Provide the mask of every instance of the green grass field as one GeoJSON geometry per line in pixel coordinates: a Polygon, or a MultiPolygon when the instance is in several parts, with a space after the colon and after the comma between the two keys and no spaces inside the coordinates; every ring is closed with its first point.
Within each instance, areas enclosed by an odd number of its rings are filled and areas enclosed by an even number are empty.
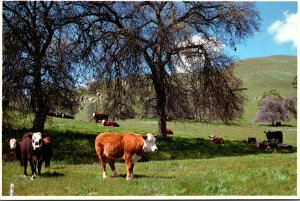
{"type": "MultiPolygon", "coordinates": [[[[275,153],[271,154],[249,155],[234,157],[221,157],[210,159],[193,159],[162,161],[140,162],[135,165],[135,178],[130,181],[125,180],[125,176],[126,172],[124,163],[117,163],[116,167],[121,177],[114,178],[102,179],[102,173],[99,165],[95,164],[68,165],[57,161],[52,162],[52,167],[44,172],[43,176],[31,181],[29,177],[25,178],[20,174],[21,169],[16,162],[8,162],[3,164],[3,194],[7,195],[9,191],[9,183],[15,183],[15,195],[48,196],[180,196],[209,196],[234,195],[238,196],[249,195],[259,195],[263,196],[274,195],[280,196],[296,194],[296,154],[282,154],[275,153]],[[34,188],[28,188],[28,186],[32,186],[34,182],[34,188]]],[[[111,175],[110,169],[107,174],[111,175]]]]}
{"type": "MultiPolygon", "coordinates": [[[[260,125],[252,122],[258,110],[257,99],[264,91],[276,88],[283,97],[296,96],[296,89],[292,87],[291,83],[296,71],[296,57],[275,56],[273,57],[252,59],[241,61],[236,69],[237,75],[242,78],[247,89],[245,92],[248,97],[244,117],[233,124],[227,125],[215,122],[199,123],[201,122],[175,120],[167,123],[167,127],[174,131],[174,136],[169,136],[168,142],[157,140],[159,151],[155,153],[146,153],[140,162],[136,163],[134,171],[135,178],[129,182],[125,180],[126,171],[124,162],[119,162],[115,165],[121,177],[104,179],[94,149],[94,139],[100,132],[116,132],[157,133],[157,121],[153,119],[137,119],[118,121],[121,126],[117,128],[111,127],[103,127],[100,123],[88,122],[85,106],[84,112],[77,114],[75,120],[56,118],[49,119],[46,126],[46,131],[52,137],[54,154],[51,164],[51,168],[42,168],[42,176],[33,181],[29,177],[22,177],[23,169],[17,161],[10,161],[2,160],[2,196],[8,196],[10,183],[15,185],[15,196],[172,196],[288,196],[297,196],[297,120],[285,121],[281,127],[273,127],[266,124],[260,125]],[[273,149],[272,152],[257,150],[251,145],[246,142],[249,137],[256,137],[259,143],[266,138],[263,130],[281,130],[284,135],[284,143],[294,147],[288,150],[281,150],[273,149]],[[225,140],[225,146],[210,144],[208,136],[212,134],[222,136],[225,140]]],[[[20,139],[24,131],[30,127],[30,123],[25,121],[21,128],[16,125],[10,130],[4,130],[2,136],[2,151],[4,155],[11,154],[8,143],[11,138],[20,139]]],[[[108,167],[108,176],[112,173],[108,167]]]]}

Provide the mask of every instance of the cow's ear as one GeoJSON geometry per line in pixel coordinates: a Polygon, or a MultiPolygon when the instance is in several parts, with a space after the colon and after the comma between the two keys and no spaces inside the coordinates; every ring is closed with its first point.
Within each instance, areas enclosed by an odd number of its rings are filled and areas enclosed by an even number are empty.
{"type": "Polygon", "coordinates": [[[144,138],[142,139],[146,140],[147,139],[147,135],[145,134],[141,136],[144,138]]]}
{"type": "Polygon", "coordinates": [[[157,139],[159,138],[158,134],[153,135],[154,138],[157,139]]]}
{"type": "Polygon", "coordinates": [[[30,132],[29,132],[27,136],[31,139],[32,139],[32,134],[34,133],[30,132]]]}

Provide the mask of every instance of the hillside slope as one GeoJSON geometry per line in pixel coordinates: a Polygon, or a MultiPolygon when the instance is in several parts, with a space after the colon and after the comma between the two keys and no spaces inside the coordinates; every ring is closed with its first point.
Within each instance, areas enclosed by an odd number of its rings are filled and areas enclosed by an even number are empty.
{"type": "Polygon", "coordinates": [[[289,56],[277,55],[273,56],[259,58],[255,58],[238,61],[236,64],[235,72],[238,77],[243,80],[244,87],[248,89],[244,91],[248,98],[245,110],[245,120],[250,123],[255,117],[259,109],[257,105],[260,98],[264,92],[273,89],[277,89],[282,97],[291,97],[297,95],[297,89],[292,86],[292,82],[295,75],[297,75],[297,56],[289,56]]]}
{"type": "MultiPolygon", "coordinates": [[[[294,77],[297,73],[297,56],[291,56],[275,55],[275,56],[256,58],[247,59],[236,62],[235,72],[238,77],[243,80],[243,87],[248,89],[244,91],[248,99],[246,103],[244,119],[245,123],[253,123],[253,120],[259,110],[257,103],[264,92],[273,89],[277,89],[282,97],[291,97],[297,95],[297,89],[292,86],[292,82],[294,77]]],[[[75,118],[84,121],[88,121],[87,106],[91,103],[87,102],[82,102],[83,109],[82,112],[77,114],[75,118]]],[[[96,96],[92,94],[88,95],[95,98],[96,96]]]]}

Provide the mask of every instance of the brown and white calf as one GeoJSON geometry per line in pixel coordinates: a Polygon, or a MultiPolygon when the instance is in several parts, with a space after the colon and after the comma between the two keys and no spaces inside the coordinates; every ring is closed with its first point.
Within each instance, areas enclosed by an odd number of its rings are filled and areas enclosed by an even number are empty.
{"type": "Polygon", "coordinates": [[[174,134],[172,130],[173,129],[167,128],[166,130],[166,134],[173,135],[174,134]]]}
{"type": "Polygon", "coordinates": [[[148,133],[148,134],[144,135],[139,135],[132,133],[118,134],[120,133],[102,133],[97,136],[95,140],[95,149],[102,167],[103,173],[103,178],[107,178],[106,167],[106,163],[108,162],[113,173],[113,177],[118,176],[115,166],[115,160],[122,159],[120,160],[125,160],[126,165],[127,173],[126,179],[129,180],[133,178],[133,173],[134,163],[142,158],[143,152],[150,152],[157,151],[158,149],[155,143],[155,139],[158,137],[148,133]]]}
{"type": "Polygon", "coordinates": [[[210,135],[209,137],[212,143],[216,144],[220,144],[224,145],[224,139],[221,137],[219,137],[215,135],[210,135]]]}
{"type": "Polygon", "coordinates": [[[119,127],[119,124],[117,122],[113,121],[102,120],[102,125],[104,126],[108,126],[119,127]]]}

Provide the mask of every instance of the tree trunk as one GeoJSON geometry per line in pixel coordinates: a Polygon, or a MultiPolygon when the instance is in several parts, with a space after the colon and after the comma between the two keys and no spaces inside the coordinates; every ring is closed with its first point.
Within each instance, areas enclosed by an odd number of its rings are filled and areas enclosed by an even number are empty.
{"type": "Polygon", "coordinates": [[[42,132],[44,131],[44,127],[46,120],[47,116],[45,100],[42,87],[42,83],[41,66],[42,65],[40,59],[37,59],[34,66],[33,67],[34,71],[33,78],[34,79],[33,84],[33,89],[32,96],[34,97],[30,98],[34,101],[34,108],[32,108],[35,114],[35,115],[32,128],[33,131],[38,131],[42,132]]]}
{"type": "Polygon", "coordinates": [[[167,138],[166,129],[166,119],[165,104],[166,106],[165,96],[163,97],[158,97],[160,96],[164,96],[161,94],[157,94],[158,98],[157,105],[158,123],[159,138],[165,139],[167,138]]]}
{"type": "Polygon", "coordinates": [[[159,138],[165,139],[167,138],[166,129],[166,110],[165,112],[166,104],[166,97],[165,86],[162,79],[156,83],[154,85],[155,90],[157,99],[157,103],[156,107],[158,118],[158,124],[159,138]]]}
{"type": "Polygon", "coordinates": [[[44,126],[46,121],[47,115],[42,112],[37,112],[40,110],[37,110],[35,114],[35,116],[33,124],[32,131],[35,131],[44,132],[44,126]]]}
{"type": "Polygon", "coordinates": [[[165,110],[166,106],[166,92],[165,79],[165,75],[164,66],[161,61],[161,54],[160,49],[162,49],[158,47],[154,50],[155,54],[155,58],[156,56],[155,63],[148,54],[147,51],[144,52],[145,58],[149,65],[152,72],[152,79],[156,95],[157,101],[156,105],[156,109],[158,117],[158,129],[159,135],[158,133],[159,138],[166,139],[167,139],[166,128],[166,114],[165,110]]]}

